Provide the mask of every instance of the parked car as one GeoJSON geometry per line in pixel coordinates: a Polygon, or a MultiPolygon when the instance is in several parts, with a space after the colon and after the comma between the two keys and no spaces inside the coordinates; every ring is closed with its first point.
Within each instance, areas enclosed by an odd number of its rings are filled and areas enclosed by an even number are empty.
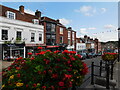
{"type": "Polygon", "coordinates": [[[96,53],[92,53],[92,57],[96,57],[98,55],[96,53]]]}
{"type": "Polygon", "coordinates": [[[86,53],[82,53],[80,54],[81,56],[82,61],[83,60],[87,58],[87,54],[86,53]]]}
{"type": "Polygon", "coordinates": [[[92,53],[88,53],[88,58],[92,58],[93,56],[93,54],[92,53]]]}

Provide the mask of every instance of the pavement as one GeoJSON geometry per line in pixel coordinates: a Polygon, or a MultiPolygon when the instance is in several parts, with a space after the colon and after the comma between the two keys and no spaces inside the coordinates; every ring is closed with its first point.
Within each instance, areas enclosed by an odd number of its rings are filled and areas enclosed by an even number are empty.
{"type": "MultiPolygon", "coordinates": [[[[113,80],[115,80],[117,85],[116,85],[115,89],[120,90],[120,60],[118,63],[118,60],[114,66],[113,75],[113,80]]],[[[87,88],[94,88],[92,84],[91,86],[90,82],[86,87],[87,88]]]]}

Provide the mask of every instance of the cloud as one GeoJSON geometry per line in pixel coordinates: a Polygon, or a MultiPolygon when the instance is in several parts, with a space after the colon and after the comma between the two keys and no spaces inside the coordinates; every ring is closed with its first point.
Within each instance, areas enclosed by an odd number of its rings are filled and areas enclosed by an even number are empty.
{"type": "Polygon", "coordinates": [[[101,41],[103,42],[112,41],[117,41],[118,39],[118,32],[107,32],[105,33],[100,33],[93,36],[96,37],[101,41]]]}
{"type": "Polygon", "coordinates": [[[87,34],[89,32],[85,31],[88,29],[84,28],[81,28],[80,31],[81,34],[87,34]]]}
{"type": "Polygon", "coordinates": [[[96,28],[94,27],[91,27],[87,29],[91,30],[96,30],[96,28]]]}
{"type": "Polygon", "coordinates": [[[108,10],[106,8],[101,8],[101,13],[104,13],[108,10]]]}
{"type": "Polygon", "coordinates": [[[107,29],[115,29],[116,27],[115,26],[111,24],[104,25],[104,28],[107,29]]]}
{"type": "Polygon", "coordinates": [[[34,15],[35,15],[35,12],[29,9],[25,9],[24,12],[27,13],[34,15]]]}
{"type": "Polygon", "coordinates": [[[69,25],[71,21],[72,20],[70,20],[63,18],[58,20],[60,20],[60,24],[61,23],[64,25],[69,25]]]}
{"type": "Polygon", "coordinates": [[[82,13],[86,16],[93,16],[94,14],[95,12],[96,14],[96,9],[91,6],[81,6],[83,7],[79,7],[81,8],[79,9],[74,10],[75,12],[82,13]]]}

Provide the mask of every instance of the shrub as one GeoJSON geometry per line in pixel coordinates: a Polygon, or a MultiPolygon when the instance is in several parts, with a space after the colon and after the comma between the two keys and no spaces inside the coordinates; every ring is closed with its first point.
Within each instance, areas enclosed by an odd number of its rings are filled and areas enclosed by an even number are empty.
{"type": "Polygon", "coordinates": [[[31,57],[26,59],[22,58],[23,57],[18,58],[7,68],[3,70],[2,75],[3,73],[3,78],[2,87],[5,88],[5,87],[10,88],[19,88],[17,89],[22,88],[68,88],[74,86],[80,86],[83,80],[85,75],[87,74],[88,70],[88,69],[85,63],[80,60],[80,55],[75,55],[75,52],[73,51],[68,51],[66,50],[61,53],[57,53],[60,51],[56,51],[52,52],[48,50],[46,51],[41,51],[34,56],[34,57],[29,53],[27,54],[31,55],[31,57]]]}

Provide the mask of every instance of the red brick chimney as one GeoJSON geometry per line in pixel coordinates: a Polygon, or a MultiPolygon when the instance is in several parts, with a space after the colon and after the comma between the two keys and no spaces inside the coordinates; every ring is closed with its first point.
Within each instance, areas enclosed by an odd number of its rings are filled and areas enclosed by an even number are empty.
{"type": "Polygon", "coordinates": [[[22,13],[24,13],[24,6],[22,5],[20,6],[19,7],[19,11],[22,13]]]}

